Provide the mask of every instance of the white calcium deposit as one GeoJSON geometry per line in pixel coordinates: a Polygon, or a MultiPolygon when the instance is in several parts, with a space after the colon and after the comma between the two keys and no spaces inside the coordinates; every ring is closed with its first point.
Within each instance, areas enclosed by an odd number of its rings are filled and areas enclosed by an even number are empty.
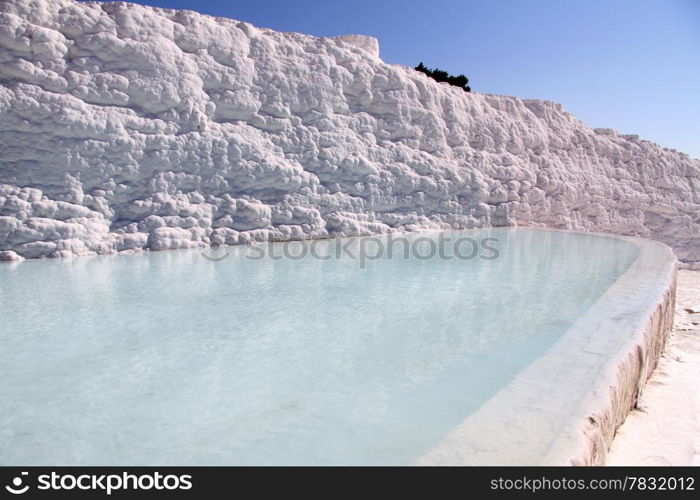
{"type": "Polygon", "coordinates": [[[513,225],[533,225],[644,236],[668,243],[686,265],[700,263],[700,163],[684,154],[606,129],[591,129],[552,102],[473,93],[436,82],[410,68],[381,62],[376,39],[357,35],[323,38],[257,28],[244,22],[123,3],[79,3],[69,0],[0,0],[0,260],[193,247],[215,241],[234,244],[256,239],[297,239],[443,228],[513,225]]]}

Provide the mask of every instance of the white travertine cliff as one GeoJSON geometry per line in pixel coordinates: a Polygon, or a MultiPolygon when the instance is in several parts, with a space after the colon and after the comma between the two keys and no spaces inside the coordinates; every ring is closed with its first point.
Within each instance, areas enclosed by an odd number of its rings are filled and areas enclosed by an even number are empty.
{"type": "Polygon", "coordinates": [[[204,245],[213,241],[235,244],[254,239],[288,239],[493,225],[536,225],[644,236],[668,243],[687,266],[700,264],[700,161],[634,137],[588,127],[554,103],[474,93],[437,83],[411,68],[382,63],[374,38],[357,36],[322,38],[257,28],[243,22],[122,3],[78,3],[71,0],[0,0],[0,259],[65,256],[152,248],[156,250],[204,245]]]}

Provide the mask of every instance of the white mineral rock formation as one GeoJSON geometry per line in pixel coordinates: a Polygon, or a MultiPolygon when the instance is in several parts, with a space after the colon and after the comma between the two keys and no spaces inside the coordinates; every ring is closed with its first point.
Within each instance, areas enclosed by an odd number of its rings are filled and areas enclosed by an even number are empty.
{"type": "Polygon", "coordinates": [[[0,4],[0,260],[190,247],[212,242],[241,243],[253,239],[294,239],[413,230],[519,224],[640,235],[668,243],[686,264],[700,263],[700,162],[681,153],[605,129],[591,129],[551,102],[473,93],[436,82],[410,68],[381,62],[376,39],[359,36],[324,38],[257,28],[244,22],[123,3],[79,3],[69,0],[10,0],[0,4]]]}

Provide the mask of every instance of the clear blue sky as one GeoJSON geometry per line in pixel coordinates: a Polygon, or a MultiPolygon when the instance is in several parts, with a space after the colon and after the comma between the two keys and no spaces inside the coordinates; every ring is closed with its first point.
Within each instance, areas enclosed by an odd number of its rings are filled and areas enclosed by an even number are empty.
{"type": "Polygon", "coordinates": [[[282,31],[295,31],[322,36],[352,33],[373,35],[379,39],[381,56],[387,62],[414,66],[420,61],[431,67],[437,66],[452,73],[465,73],[475,91],[554,100],[591,126],[614,128],[625,133],[632,133],[700,159],[700,0],[424,0],[391,1],[383,0],[137,0],[137,3],[164,7],[185,8],[217,16],[229,17],[282,31]]]}

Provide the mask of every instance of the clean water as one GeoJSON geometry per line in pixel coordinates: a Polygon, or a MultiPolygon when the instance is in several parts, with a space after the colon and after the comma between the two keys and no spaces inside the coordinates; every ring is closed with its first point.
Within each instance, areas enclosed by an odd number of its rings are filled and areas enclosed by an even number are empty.
{"type": "MultiPolygon", "coordinates": [[[[216,260],[206,259],[207,249],[0,264],[0,465],[124,465],[411,464],[544,352],[616,281],[638,255],[637,245],[611,237],[529,229],[485,229],[449,234],[488,240],[496,252],[483,250],[473,259],[410,256],[406,260],[401,250],[363,263],[351,258],[278,258],[282,243],[275,244],[275,258],[242,246],[218,250],[216,260]]],[[[407,235],[412,245],[418,237],[439,242],[437,233],[407,235]]],[[[335,241],[317,242],[316,255],[323,254],[335,241]]],[[[355,238],[346,245],[356,253],[364,240],[355,238]]]]}

